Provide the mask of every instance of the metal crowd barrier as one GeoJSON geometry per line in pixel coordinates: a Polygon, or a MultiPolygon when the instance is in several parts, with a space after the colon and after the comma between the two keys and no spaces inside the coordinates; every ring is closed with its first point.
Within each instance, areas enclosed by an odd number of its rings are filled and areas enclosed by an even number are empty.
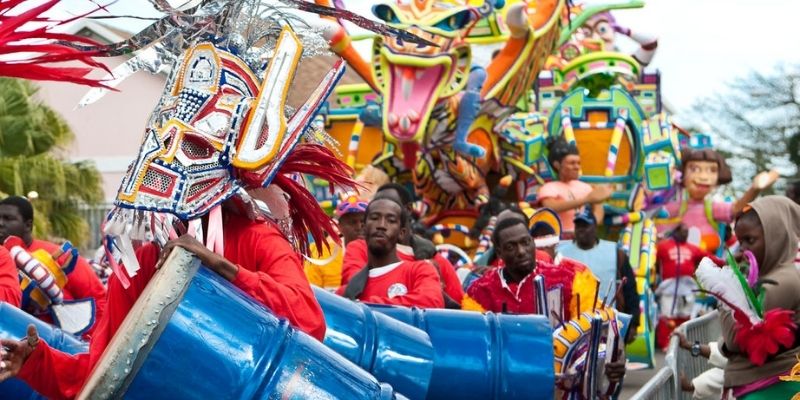
{"type": "MultiPolygon", "coordinates": [[[[680,349],[678,345],[678,337],[672,337],[668,351],[667,358],[671,357],[673,361],[676,385],[676,389],[680,400],[692,400],[692,394],[688,392],[684,392],[680,390],[680,373],[682,372],[686,377],[690,381],[712,367],[708,362],[708,359],[701,356],[696,357],[692,357],[688,350],[680,349]]],[[[718,313],[715,309],[714,311],[697,318],[688,321],[682,324],[677,328],[684,333],[691,344],[698,340],[702,345],[712,341],[718,341],[721,334],[721,329],[718,317],[718,313]]]]}
{"type": "Polygon", "coordinates": [[[629,399],[633,400],[674,400],[676,397],[676,380],[672,368],[668,367],[664,367],[654,376],[638,391],[629,399]]]}
{"type": "MultiPolygon", "coordinates": [[[[678,338],[673,336],[670,341],[665,358],[667,366],[663,368],[652,378],[635,394],[630,399],[635,400],[656,400],[665,399],[692,400],[692,393],[681,391],[681,373],[690,381],[712,367],[704,357],[692,357],[688,351],[680,348],[678,338]]],[[[685,334],[690,343],[697,341],[703,344],[719,339],[721,332],[718,317],[718,313],[716,310],[699,317],[688,321],[676,328],[685,334]]]]}

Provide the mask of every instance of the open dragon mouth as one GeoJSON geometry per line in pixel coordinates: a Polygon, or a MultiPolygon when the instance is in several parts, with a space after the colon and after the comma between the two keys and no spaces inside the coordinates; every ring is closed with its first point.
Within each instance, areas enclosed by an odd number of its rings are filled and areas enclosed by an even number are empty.
{"type": "Polygon", "coordinates": [[[400,142],[415,141],[421,138],[433,105],[438,98],[438,92],[445,75],[445,65],[437,65],[424,67],[390,64],[388,68],[391,81],[391,86],[388,95],[388,105],[384,115],[389,133],[400,142]]]}

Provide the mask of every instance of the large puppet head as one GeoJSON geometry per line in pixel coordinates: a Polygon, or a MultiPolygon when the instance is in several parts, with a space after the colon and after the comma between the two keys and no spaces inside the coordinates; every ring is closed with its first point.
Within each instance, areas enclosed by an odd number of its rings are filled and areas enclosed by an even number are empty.
{"type": "MultiPolygon", "coordinates": [[[[284,117],[286,96],[303,49],[302,44],[290,28],[284,27],[268,62],[245,60],[230,50],[209,42],[193,45],[185,51],[148,123],[138,157],[130,166],[123,180],[105,230],[110,236],[119,238],[125,266],[136,261],[124,258],[126,243],[131,239],[164,241],[173,232],[172,225],[175,218],[190,221],[209,214],[221,230],[220,218],[215,218],[223,201],[235,196],[247,211],[264,210],[271,198],[257,203],[248,193],[273,193],[257,190],[274,183],[289,203],[289,221],[278,221],[287,236],[296,238],[301,248],[305,248],[307,231],[315,237],[322,237],[322,231],[335,232],[328,219],[308,192],[293,177],[294,173],[316,175],[334,184],[351,182],[348,169],[321,145],[297,144],[316,112],[343,72],[341,61],[328,73],[306,103],[289,118],[284,117]]],[[[209,241],[213,235],[221,244],[221,234],[211,235],[212,222],[209,222],[209,241]]]]}
{"type": "Polygon", "coordinates": [[[719,185],[730,183],[732,179],[731,171],[724,158],[717,152],[711,149],[684,149],[682,152],[682,185],[687,191],[690,198],[697,201],[703,200],[707,195],[719,185]]]}
{"type": "Polygon", "coordinates": [[[434,43],[440,47],[420,45],[386,36],[376,37],[373,46],[374,77],[384,98],[383,115],[383,128],[388,140],[395,142],[420,142],[424,136],[433,109],[436,104],[462,91],[468,79],[471,56],[470,46],[463,40],[463,36],[478,14],[473,8],[462,5],[456,6],[432,0],[412,0],[406,4],[380,4],[373,7],[374,14],[391,26],[405,29],[434,43]]]}
{"type": "Polygon", "coordinates": [[[595,15],[588,19],[584,25],[579,30],[580,35],[585,39],[592,39],[603,43],[604,50],[609,51],[614,51],[616,48],[615,41],[617,24],[615,19],[609,11],[605,11],[595,15]]]}

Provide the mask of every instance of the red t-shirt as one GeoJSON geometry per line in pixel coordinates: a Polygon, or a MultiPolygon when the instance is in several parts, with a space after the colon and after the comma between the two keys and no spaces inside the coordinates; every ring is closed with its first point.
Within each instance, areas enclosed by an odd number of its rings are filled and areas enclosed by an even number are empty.
{"type": "MultiPolygon", "coordinates": [[[[299,256],[280,232],[272,224],[255,222],[236,215],[228,215],[225,220],[224,251],[225,258],[240,267],[233,284],[269,308],[277,315],[288,319],[291,324],[320,340],[324,337],[325,329],[324,317],[303,272],[299,256]]],[[[109,280],[107,313],[98,323],[90,344],[90,352],[72,356],[53,349],[41,341],[22,368],[18,376],[40,394],[53,399],[67,399],[75,397],[103,352],[154,273],[159,254],[159,248],[152,244],[146,244],[137,250],[136,255],[141,268],[135,277],[130,278],[131,286],[125,290],[114,274],[109,280]]]]}
{"type": "MultiPolygon", "coordinates": [[[[358,298],[362,302],[425,308],[444,308],[444,302],[438,274],[433,266],[427,261],[401,261],[384,267],[372,268],[369,272],[369,277],[362,293],[358,298]]],[[[342,295],[347,286],[342,285],[336,293],[342,295]]]]}
{"type": "MultiPolygon", "coordinates": [[[[106,295],[106,289],[84,257],[78,257],[75,267],[67,277],[67,282],[63,290],[64,300],[77,300],[93,298],[95,303],[95,324],[88,330],[84,333],[84,337],[88,338],[96,328],[97,322],[102,318],[105,311],[107,302],[106,295]]],[[[60,249],[60,246],[50,242],[34,239],[31,244],[26,250],[30,253],[41,249],[51,254],[60,249]]],[[[49,314],[41,314],[36,317],[43,321],[52,324],[53,320],[49,314]]]]}
{"type": "Polygon", "coordinates": [[[17,307],[19,307],[21,303],[21,293],[17,267],[8,250],[4,247],[0,245],[0,302],[5,302],[17,307]]]}
{"type": "MultiPolygon", "coordinates": [[[[363,268],[367,265],[368,257],[368,251],[365,239],[358,239],[351,242],[346,246],[342,269],[342,286],[346,286],[350,279],[363,268]]],[[[439,266],[439,272],[441,276],[441,281],[444,285],[444,291],[456,302],[461,303],[464,293],[454,267],[446,258],[437,253],[433,258],[439,266]]],[[[415,261],[412,248],[402,245],[397,245],[397,256],[402,261],[415,261]]]]}
{"type": "Polygon", "coordinates": [[[724,265],[724,261],[712,255],[689,243],[679,243],[673,239],[666,239],[658,243],[656,256],[660,266],[661,279],[664,280],[677,277],[677,275],[691,277],[694,273],[697,266],[704,257],[708,257],[719,265],[724,265]]]}

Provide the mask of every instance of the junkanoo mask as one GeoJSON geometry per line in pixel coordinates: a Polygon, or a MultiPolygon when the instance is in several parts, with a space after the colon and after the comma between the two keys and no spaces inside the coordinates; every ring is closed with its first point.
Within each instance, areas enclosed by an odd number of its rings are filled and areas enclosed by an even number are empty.
{"type": "Polygon", "coordinates": [[[338,62],[324,78],[305,104],[287,119],[285,115],[286,97],[303,49],[302,44],[290,28],[285,27],[280,35],[271,58],[254,68],[234,53],[208,42],[196,44],[184,52],[147,124],[140,151],[124,178],[105,227],[106,234],[112,237],[130,276],[134,275],[138,266],[129,240],[153,240],[163,243],[176,235],[172,225],[174,219],[188,220],[190,233],[200,232],[198,218],[208,214],[210,218],[207,247],[222,252],[222,232],[210,232],[216,225],[221,231],[220,203],[236,195],[254,210],[256,203],[244,190],[265,187],[271,183],[298,142],[324,100],[344,70],[342,61],[338,62]]]}

